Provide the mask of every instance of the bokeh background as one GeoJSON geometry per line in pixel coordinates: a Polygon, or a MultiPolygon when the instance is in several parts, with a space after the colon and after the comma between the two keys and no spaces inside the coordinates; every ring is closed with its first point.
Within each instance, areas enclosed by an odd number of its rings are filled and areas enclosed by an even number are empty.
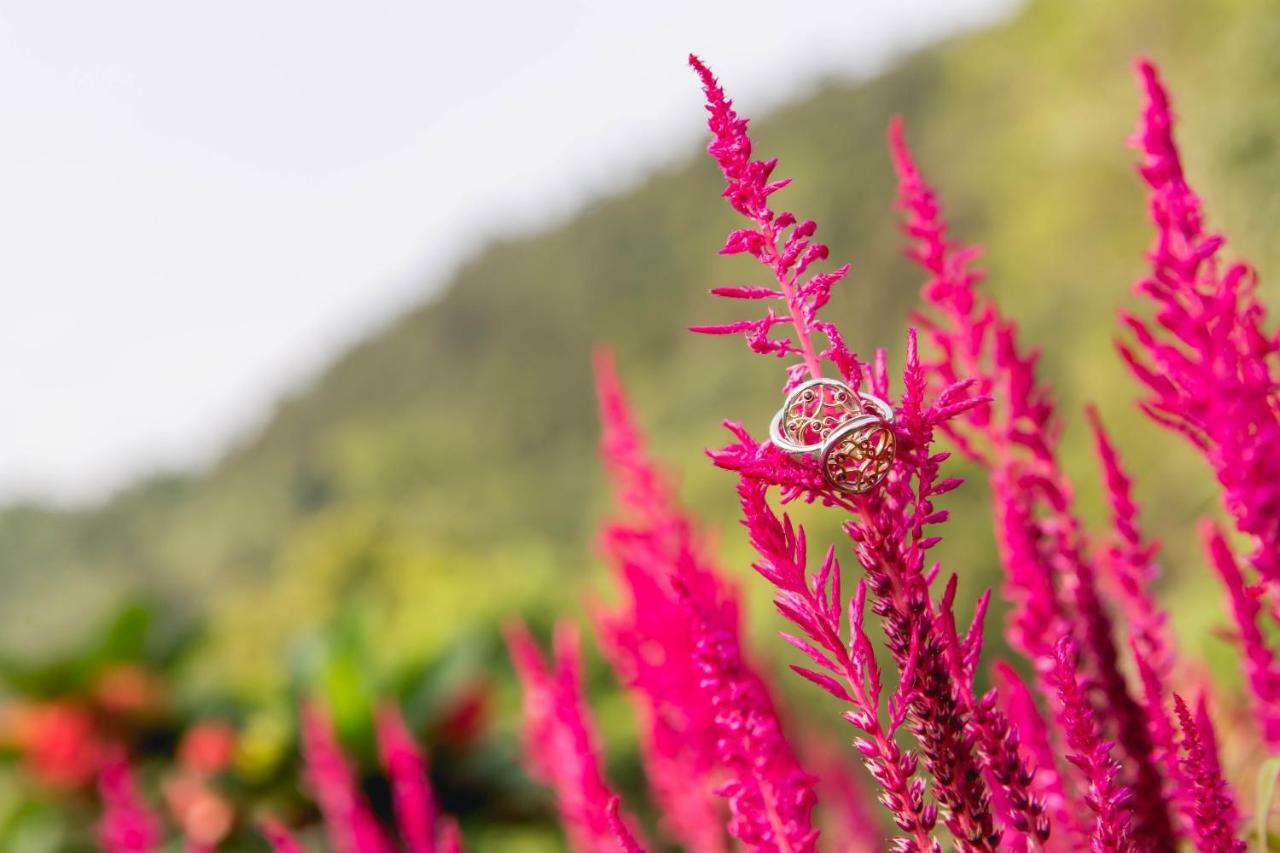
{"type": "MultiPolygon", "coordinates": [[[[540,632],[610,592],[591,541],[606,506],[589,369],[592,346],[610,344],[657,453],[678,476],[684,500],[718,536],[725,570],[741,577],[760,658],[783,665],[765,589],[751,580],[730,479],[704,460],[726,416],[761,426],[776,406],[779,375],[735,343],[689,335],[687,325],[733,319],[705,290],[752,279],[748,263],[715,255],[733,221],[706,155],[700,93],[683,60],[694,49],[714,67],[753,125],[759,150],[780,157],[789,207],[819,221],[833,256],[854,266],[829,308],[856,349],[899,352],[920,276],[900,255],[884,127],[899,113],[963,240],[982,243],[990,289],[1037,343],[1065,414],[1064,448],[1087,518],[1103,518],[1081,406],[1096,401],[1125,452],[1168,573],[1163,592],[1188,655],[1204,661],[1223,691],[1237,686],[1219,592],[1203,566],[1191,523],[1214,506],[1211,478],[1176,440],[1141,420],[1111,343],[1150,235],[1127,141],[1140,104],[1130,62],[1144,53],[1159,62],[1177,99],[1185,158],[1213,219],[1268,283],[1280,265],[1280,7],[1268,0],[1013,2],[808,3],[803,13],[766,4],[334,4],[0,3],[0,387],[5,405],[0,427],[0,682],[4,690],[0,849],[82,850],[92,823],[92,743],[123,731],[161,775],[182,731],[200,723],[230,738],[223,788],[236,803],[306,817],[297,785],[295,710],[299,696],[321,695],[354,753],[370,759],[369,712],[376,697],[397,697],[432,751],[434,781],[476,850],[560,849],[549,800],[518,769],[517,695],[498,635],[502,621],[523,616],[540,632]]],[[[980,483],[954,509],[943,559],[964,578],[966,603],[997,579],[994,547],[980,483]]],[[[610,777],[626,791],[641,790],[629,711],[607,669],[592,655],[588,686],[604,733],[610,777]]],[[[831,726],[811,701],[797,704],[796,726],[831,726]]],[[[258,849],[248,832],[230,835],[225,849],[258,849]]],[[[817,513],[815,536],[835,532],[817,513]]]]}

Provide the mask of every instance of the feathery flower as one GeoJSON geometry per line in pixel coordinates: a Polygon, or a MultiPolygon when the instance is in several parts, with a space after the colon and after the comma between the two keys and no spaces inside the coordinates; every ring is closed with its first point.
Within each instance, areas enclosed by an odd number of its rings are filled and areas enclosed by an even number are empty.
{"type": "MultiPolygon", "coordinates": [[[[879,745],[886,733],[868,720],[879,691],[862,688],[871,664],[841,650],[839,591],[825,586],[836,562],[830,553],[819,583],[810,591],[804,571],[803,539],[774,517],[764,494],[768,486],[779,487],[783,501],[800,498],[846,509],[852,517],[845,525],[868,577],[862,594],[870,593],[903,682],[899,716],[892,713],[890,731],[906,721],[920,746],[920,755],[935,781],[934,794],[946,808],[946,823],[964,850],[993,850],[999,839],[990,810],[990,795],[975,753],[965,708],[951,679],[944,638],[933,628],[934,608],[924,567],[925,554],[937,541],[925,529],[944,520],[947,513],[933,510],[932,500],[956,487],[960,481],[939,478],[939,465],[947,456],[931,451],[934,426],[984,403],[967,395],[968,383],[953,383],[927,405],[923,399],[924,383],[912,336],[904,381],[905,389],[896,428],[898,460],[880,492],[851,498],[827,485],[812,460],[798,460],[730,425],[739,442],[711,455],[718,466],[739,472],[746,524],[762,561],[756,569],[779,588],[777,603],[784,616],[802,628],[818,646],[797,637],[787,638],[830,674],[798,667],[796,672],[859,709],[851,721],[867,732],[873,776],[887,761],[887,776],[898,789],[886,792],[896,819],[910,835],[901,845],[929,850],[935,843],[928,834],[936,818],[909,780],[915,764],[879,745]]],[[[821,360],[830,361],[844,380],[856,388],[866,381],[881,399],[888,397],[887,371],[882,353],[868,371],[846,347],[836,328],[817,317],[834,284],[848,269],[801,280],[809,263],[826,258],[826,247],[809,242],[817,226],[788,212],[774,214],[767,199],[786,182],[769,182],[776,161],[753,161],[746,121],[739,118],[709,70],[694,57],[689,60],[702,79],[713,139],[708,149],[725,174],[729,203],[755,227],[732,232],[722,253],[746,252],[772,271],[778,290],[750,287],[720,288],[712,293],[735,298],[783,300],[789,317],[783,319],[770,310],[762,320],[694,330],[717,333],[744,332],[754,352],[802,359],[787,369],[788,389],[807,376],[821,377],[821,360]],[[794,337],[772,338],[773,327],[790,324],[794,337]],[[811,338],[816,331],[826,337],[827,349],[819,351],[811,338]]]]}
{"type": "Polygon", "coordinates": [[[737,597],[708,556],[689,518],[681,511],[662,475],[649,460],[608,354],[600,353],[595,364],[603,430],[601,452],[613,483],[618,518],[605,525],[602,546],[628,599],[617,612],[601,614],[597,621],[607,653],[636,701],[644,727],[642,754],[669,832],[691,851],[726,850],[722,795],[728,796],[734,816],[728,827],[732,835],[749,845],[766,836],[784,836],[793,849],[803,849],[812,833],[808,812],[813,800],[812,780],[802,771],[785,737],[766,684],[743,658],[737,597]],[[748,797],[771,805],[769,814],[791,813],[783,827],[754,827],[742,803],[748,797]],[[740,760],[744,736],[750,740],[753,760],[740,760]]]}
{"type": "Polygon", "coordinates": [[[553,652],[553,668],[549,669],[531,635],[523,625],[512,625],[505,632],[509,653],[524,690],[525,749],[530,773],[552,788],[572,849],[586,853],[617,849],[617,836],[611,825],[609,809],[614,796],[602,774],[596,735],[589,720],[581,687],[581,666],[578,632],[564,622],[556,627],[553,652]]]}
{"type": "Polygon", "coordinates": [[[301,708],[301,742],[306,780],[324,819],[328,835],[337,853],[390,853],[392,847],[359,791],[354,770],[341,748],[327,712],[318,703],[310,702],[301,708]]]}
{"type": "Polygon", "coordinates": [[[812,826],[810,812],[815,802],[814,785],[816,780],[798,767],[776,717],[776,713],[761,681],[742,664],[737,637],[710,622],[699,624],[695,660],[702,676],[701,690],[708,696],[715,713],[717,732],[716,746],[721,764],[729,771],[729,778],[719,792],[730,801],[729,833],[752,850],[809,853],[814,850],[818,833],[812,826]]]}
{"type": "Polygon", "coordinates": [[[1087,830],[1082,827],[1068,797],[1064,781],[1058,767],[1049,727],[1025,682],[1007,663],[999,662],[995,665],[995,675],[1003,710],[1018,735],[1020,746],[1034,769],[1031,790],[1035,792],[1056,828],[1053,838],[1057,841],[1087,837],[1087,830]]]}
{"type": "Polygon", "coordinates": [[[1183,735],[1183,761],[1184,775],[1191,790],[1194,807],[1192,816],[1197,850],[1203,853],[1243,853],[1247,848],[1245,842],[1236,839],[1234,834],[1236,809],[1230,791],[1217,766],[1214,745],[1215,738],[1201,698],[1198,717],[1193,717],[1182,697],[1175,694],[1174,701],[1176,712],[1183,735]]]}
{"type": "Polygon", "coordinates": [[[1186,182],[1174,137],[1170,101],[1153,64],[1142,60],[1138,65],[1147,100],[1135,142],[1145,156],[1139,172],[1150,187],[1149,206],[1158,235],[1150,253],[1151,273],[1135,287],[1157,306],[1157,326],[1130,314],[1123,317],[1135,340],[1120,347],[1128,365],[1149,393],[1142,407],[1152,418],[1182,434],[1202,451],[1220,480],[1225,504],[1240,531],[1252,537],[1256,548],[1249,561],[1268,583],[1280,583],[1280,405],[1277,401],[1276,355],[1280,352],[1280,337],[1265,328],[1265,310],[1257,298],[1255,273],[1244,263],[1223,263],[1219,254],[1226,239],[1205,229],[1200,199],[1186,182]]]}
{"type": "Polygon", "coordinates": [[[1011,724],[1001,704],[999,690],[994,687],[980,697],[975,696],[973,683],[982,646],[984,629],[983,622],[990,597],[990,589],[981,597],[971,629],[963,640],[957,634],[953,610],[958,578],[952,574],[943,596],[937,621],[945,638],[950,660],[952,678],[962,687],[957,692],[969,715],[969,725],[991,789],[993,802],[1004,823],[1024,837],[1030,835],[1042,844],[1050,837],[1050,821],[1041,798],[1032,786],[1036,773],[1032,764],[1026,760],[1019,749],[1020,739],[1018,729],[1011,724]]]}
{"type": "Polygon", "coordinates": [[[1207,521],[1202,523],[1201,533],[1210,561],[1224,584],[1238,630],[1237,639],[1242,651],[1242,666],[1251,690],[1254,708],[1264,738],[1268,744],[1280,744],[1280,665],[1258,626],[1258,621],[1261,608],[1257,591],[1247,585],[1240,567],[1225,538],[1215,525],[1207,521]]]}
{"type": "Polygon", "coordinates": [[[426,776],[425,762],[398,709],[393,704],[386,704],[379,708],[375,718],[380,756],[390,782],[400,838],[407,853],[435,853],[436,813],[433,794],[426,776]]]}
{"type": "Polygon", "coordinates": [[[122,749],[114,748],[108,752],[99,769],[99,789],[103,810],[97,830],[99,842],[105,853],[146,853],[158,849],[161,839],[161,827],[159,819],[145,804],[138,793],[129,761],[122,749]]]}
{"type": "Polygon", "coordinates": [[[1102,602],[1094,562],[1074,506],[1073,491],[1057,459],[1058,425],[1049,388],[1037,378],[1038,353],[1022,348],[1013,322],[1002,316],[994,300],[980,298],[975,288],[982,276],[972,266],[978,250],[953,244],[934,191],[922,178],[905,143],[900,120],[890,126],[890,147],[899,176],[899,206],[908,213],[903,229],[912,241],[908,253],[930,276],[922,295],[931,310],[919,318],[938,354],[929,369],[940,384],[952,383],[958,375],[972,379],[980,392],[993,394],[995,400],[988,410],[975,410],[942,426],[965,453],[988,468],[995,504],[996,532],[1005,571],[1006,594],[1012,602],[1009,636],[1012,645],[1030,659],[1044,689],[1059,662],[1049,638],[1072,633],[1091,679],[1101,693],[1110,718],[1102,721],[1114,729],[1137,793],[1134,805],[1140,833],[1162,849],[1174,846],[1175,833],[1143,706],[1133,698],[1121,668],[1114,625],[1102,602]]]}
{"type": "MultiPolygon", "coordinates": [[[[1137,66],[1147,100],[1134,142],[1144,156],[1139,172],[1150,188],[1149,209],[1157,234],[1149,256],[1151,273],[1136,284],[1136,291],[1156,306],[1155,323],[1126,312],[1121,316],[1133,339],[1119,344],[1122,357],[1147,392],[1141,406],[1151,419],[1185,437],[1205,457],[1220,483],[1224,505],[1239,531],[1249,537],[1253,548],[1247,560],[1274,598],[1280,591],[1280,377],[1277,373],[1280,336],[1265,328],[1265,310],[1257,297],[1255,273],[1244,263],[1223,263],[1220,253],[1226,239],[1205,229],[1201,201],[1187,183],[1173,134],[1173,118],[1167,93],[1153,64],[1141,60],[1137,66]]],[[[1275,668],[1262,644],[1246,649],[1251,685],[1270,691],[1254,695],[1267,743],[1280,746],[1277,697],[1258,673],[1275,668]]],[[[1230,588],[1235,617],[1257,619],[1262,609],[1243,602],[1243,584],[1230,588]]],[[[1257,635],[1258,629],[1240,622],[1241,635],[1257,635]]],[[[1214,557],[1221,573],[1225,560],[1214,557]]]]}
{"type": "Polygon", "coordinates": [[[849,273],[848,264],[829,272],[804,276],[811,265],[828,258],[828,247],[812,240],[818,226],[811,220],[799,221],[792,212],[775,213],[769,205],[769,197],[789,184],[791,179],[771,180],[777,161],[752,160],[752,144],[747,131],[749,121],[739,117],[710,70],[696,56],[690,55],[689,64],[698,74],[706,96],[709,128],[714,136],[707,149],[727,179],[723,195],[735,211],[750,221],[752,226],[732,231],[720,253],[726,255],[747,253],[772,271],[777,289],[752,286],[716,288],[713,293],[727,298],[747,300],[784,300],[788,316],[779,316],[770,308],[762,319],[715,326],[698,326],[692,330],[708,334],[744,334],[752,351],[784,358],[797,354],[802,361],[788,369],[788,385],[798,384],[806,375],[815,378],[821,376],[820,359],[829,359],[846,382],[855,388],[862,377],[858,361],[846,348],[832,326],[818,319],[818,311],[829,301],[831,288],[849,273]],[[791,325],[795,337],[774,337],[774,327],[791,325]],[[820,352],[813,341],[813,332],[824,333],[829,345],[820,352]]]}
{"type": "Polygon", "coordinates": [[[888,699],[888,723],[881,723],[881,674],[871,643],[863,627],[867,589],[862,581],[848,604],[848,641],[842,633],[845,605],[842,594],[840,568],[832,547],[828,552],[816,576],[810,577],[807,565],[807,547],[803,527],[793,526],[788,516],[780,520],[766,501],[767,484],[744,476],[738,485],[746,526],[761,560],[753,568],[777,588],[774,606],[808,638],[784,634],[783,638],[811,659],[821,671],[794,666],[793,670],[848,706],[843,717],[864,734],[853,742],[872,777],[883,789],[880,800],[904,835],[896,843],[896,849],[907,851],[940,851],[940,847],[930,834],[937,820],[937,807],[925,802],[925,781],[915,776],[919,757],[895,743],[894,734],[905,722],[912,678],[903,678],[898,690],[888,699]]]}
{"type": "MultiPolygon", "coordinates": [[[[1074,645],[1069,637],[1063,637],[1055,644],[1056,666],[1052,676],[1063,711],[1064,735],[1069,746],[1074,752],[1066,757],[1083,772],[1088,788],[1085,800],[1096,816],[1089,847],[1096,853],[1124,853],[1135,849],[1130,832],[1130,790],[1118,783],[1119,766],[1111,755],[1111,743],[1101,739],[1093,708],[1080,681],[1074,645]]],[[[1144,836],[1145,845],[1155,840],[1144,836]]]]}

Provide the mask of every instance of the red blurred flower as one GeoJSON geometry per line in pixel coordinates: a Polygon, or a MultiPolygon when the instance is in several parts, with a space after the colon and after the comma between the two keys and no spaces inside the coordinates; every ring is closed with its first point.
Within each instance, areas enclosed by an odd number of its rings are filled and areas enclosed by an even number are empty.
{"type": "Polygon", "coordinates": [[[66,702],[14,706],[8,711],[7,736],[21,754],[26,768],[41,784],[52,789],[69,790],[84,787],[92,781],[103,757],[104,745],[93,715],[85,708],[66,702]]]}
{"type": "Polygon", "coordinates": [[[446,703],[437,722],[442,742],[458,747],[465,747],[477,741],[487,730],[490,718],[492,693],[490,684],[482,680],[474,680],[460,687],[446,703]]]}
{"type": "Polygon", "coordinates": [[[230,764],[235,748],[236,732],[228,723],[216,720],[207,720],[192,726],[183,736],[178,748],[178,761],[183,768],[197,774],[212,775],[220,772],[230,764]]]}

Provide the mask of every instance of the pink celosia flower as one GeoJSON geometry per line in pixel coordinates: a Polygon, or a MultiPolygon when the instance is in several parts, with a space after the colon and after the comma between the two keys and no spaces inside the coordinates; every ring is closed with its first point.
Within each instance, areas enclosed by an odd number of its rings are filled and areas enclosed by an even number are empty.
{"type": "Polygon", "coordinates": [[[1276,356],[1280,349],[1280,338],[1264,328],[1265,310],[1257,298],[1255,275],[1242,263],[1223,264],[1219,256],[1225,238],[1205,230],[1200,200],[1186,182],[1172,133],[1173,121],[1169,101],[1154,66],[1144,60],[1138,64],[1148,100],[1135,142],[1145,156],[1139,171],[1150,187],[1150,212],[1158,233],[1150,254],[1152,274],[1138,283],[1137,290],[1156,304],[1158,327],[1129,314],[1125,318],[1137,344],[1121,346],[1127,362],[1150,393],[1143,408],[1157,421],[1177,430],[1203,451],[1223,486],[1225,503],[1241,531],[1255,539],[1251,562],[1267,582],[1280,582],[1280,410],[1276,403],[1276,356]]]}
{"type": "MultiPolygon", "coordinates": [[[[933,815],[909,780],[915,763],[880,745],[886,733],[870,721],[880,690],[867,662],[841,650],[838,588],[826,591],[835,556],[829,556],[818,583],[810,590],[804,570],[803,539],[774,517],[765,497],[767,486],[778,486],[785,501],[800,498],[846,509],[853,517],[845,524],[868,578],[860,589],[871,594],[903,683],[896,723],[908,722],[935,783],[934,794],[947,809],[946,822],[964,850],[993,850],[1000,836],[991,816],[989,793],[975,750],[966,707],[951,677],[945,638],[936,631],[924,555],[938,540],[925,529],[946,519],[931,501],[959,484],[939,476],[938,466],[947,456],[931,451],[934,427],[983,403],[983,399],[966,397],[967,383],[954,383],[927,405],[913,338],[910,344],[901,409],[895,424],[899,461],[879,492],[853,498],[830,487],[810,460],[798,460],[732,426],[739,442],[712,455],[717,465],[739,472],[746,524],[762,561],[756,568],[779,589],[778,608],[811,638],[788,638],[827,673],[796,667],[796,672],[859,710],[852,721],[868,732],[867,755],[897,788],[885,794],[896,819],[913,835],[902,844],[928,848],[933,815]],[[862,686],[864,677],[876,682],[874,691],[862,686]]],[[[888,384],[883,355],[869,372],[846,347],[835,328],[817,317],[834,284],[848,269],[804,279],[809,264],[826,258],[826,247],[810,242],[817,225],[769,208],[769,196],[787,182],[770,180],[775,162],[754,161],[745,121],[739,118],[706,66],[691,56],[706,93],[713,140],[708,149],[727,178],[726,198],[753,226],[731,233],[723,253],[746,252],[772,271],[778,290],[749,287],[721,288],[712,292],[732,298],[782,300],[788,313],[785,319],[770,310],[763,319],[694,330],[713,333],[745,333],[753,351],[784,357],[798,355],[802,362],[788,368],[788,388],[805,378],[821,376],[821,360],[828,360],[854,388],[868,380],[875,395],[887,399],[888,384]],[[792,337],[774,337],[774,328],[789,324],[792,337]],[[824,335],[828,347],[820,351],[813,341],[814,332],[824,335]]]]}
{"type": "Polygon", "coordinates": [[[400,838],[407,853],[435,853],[436,813],[433,794],[426,776],[425,762],[419,749],[408,730],[399,711],[394,705],[387,704],[379,708],[376,718],[378,741],[381,759],[391,783],[393,800],[400,838]]]}
{"type": "Polygon", "coordinates": [[[1145,709],[1131,694],[1122,671],[1112,621],[1102,602],[1095,565],[1075,510],[1071,487],[1057,460],[1055,411],[1049,390],[1036,376],[1037,353],[1021,348],[1015,324],[1002,316],[993,301],[979,297],[976,288],[982,277],[971,265],[978,251],[952,244],[934,192],[923,180],[904,141],[900,121],[890,128],[890,144],[899,177],[899,205],[908,213],[904,229],[913,242],[908,253],[931,276],[922,292],[930,311],[920,318],[938,355],[929,367],[941,385],[964,375],[996,399],[988,411],[975,410],[943,425],[962,450],[988,468],[994,497],[997,539],[1005,569],[1005,591],[1012,603],[1009,637],[1012,645],[1032,661],[1043,688],[1058,662],[1051,638],[1072,632],[1092,682],[1102,695],[1107,717],[1100,722],[1114,730],[1137,796],[1134,804],[1140,832],[1162,849],[1172,847],[1175,836],[1145,709]]]}
{"type": "Polygon", "coordinates": [[[1050,821],[1042,801],[1032,786],[1036,773],[1033,765],[1021,754],[1019,730],[1012,725],[1001,703],[999,691],[994,687],[978,698],[974,692],[974,681],[983,641],[983,622],[990,598],[990,589],[980,598],[972,626],[962,640],[957,634],[953,611],[958,578],[952,574],[942,599],[937,623],[944,636],[953,680],[962,687],[956,692],[969,714],[969,723],[997,811],[1006,825],[1043,843],[1050,836],[1050,821]]]}
{"type": "Polygon", "coordinates": [[[717,794],[728,796],[734,817],[728,825],[731,835],[751,845],[782,833],[794,849],[804,849],[813,833],[807,812],[813,800],[812,781],[800,768],[776,718],[774,704],[763,681],[742,659],[737,596],[722,578],[661,475],[649,461],[608,355],[601,353],[595,365],[602,423],[602,455],[613,482],[619,518],[605,525],[601,543],[627,599],[618,611],[599,616],[600,633],[613,664],[637,701],[644,728],[642,755],[668,831],[691,851],[725,850],[723,805],[717,794]],[[778,827],[754,825],[755,817],[784,812],[789,816],[778,827]],[[745,731],[757,753],[748,761],[738,755],[745,731]],[[767,812],[750,800],[771,804],[767,812]]]}
{"type": "MultiPolygon", "coordinates": [[[[1265,328],[1265,310],[1257,298],[1255,274],[1245,263],[1224,263],[1219,256],[1225,238],[1205,229],[1200,199],[1188,185],[1173,136],[1173,119],[1168,98],[1154,66],[1144,60],[1137,65],[1148,98],[1134,143],[1145,155],[1139,171],[1150,188],[1149,209],[1158,234],[1149,255],[1152,271],[1135,288],[1156,306],[1155,324],[1128,313],[1122,316],[1134,339],[1120,346],[1125,361],[1148,393],[1141,407],[1154,420],[1187,438],[1204,456],[1220,482],[1224,504],[1238,530],[1250,537],[1253,548],[1248,561],[1274,596],[1280,589],[1280,407],[1277,403],[1279,336],[1265,328]]],[[[1270,652],[1261,644],[1245,650],[1264,736],[1272,746],[1280,745],[1280,706],[1263,673],[1277,669],[1270,652]]],[[[1230,591],[1235,617],[1256,619],[1262,608],[1244,603],[1242,583],[1230,591]]],[[[1241,622],[1242,636],[1259,633],[1241,622]]],[[[1225,562],[1214,557],[1220,571],[1225,562]]]]}
{"type": "Polygon", "coordinates": [[[1212,523],[1203,522],[1201,532],[1211,564],[1216,570],[1226,589],[1238,631],[1237,638],[1243,652],[1242,663],[1246,678],[1250,686],[1256,714],[1265,740],[1271,744],[1280,743],[1280,667],[1258,624],[1261,607],[1257,591],[1247,585],[1234,555],[1222,534],[1212,523]]]}
{"type": "MultiPolygon", "coordinates": [[[[1081,683],[1077,668],[1075,647],[1069,637],[1062,637],[1055,646],[1056,664],[1052,677],[1063,710],[1063,734],[1073,753],[1066,757],[1081,770],[1089,788],[1084,800],[1096,815],[1089,847],[1096,853],[1123,853],[1134,849],[1130,828],[1130,790],[1117,782],[1120,767],[1111,756],[1112,743],[1102,740],[1093,709],[1081,683]]],[[[1153,844],[1154,838],[1142,837],[1144,844],[1153,844]]]]}
{"type": "MultiPolygon", "coordinates": [[[[301,708],[301,739],[305,777],[323,817],[327,836],[335,853],[388,853],[399,848],[389,839],[359,789],[356,771],[342,750],[324,707],[312,702],[301,708]]],[[[381,705],[375,717],[380,757],[391,788],[398,838],[406,853],[448,852],[461,850],[461,838],[455,821],[438,815],[423,756],[394,704],[381,705]]],[[[296,853],[300,848],[284,825],[270,817],[259,822],[262,832],[277,853],[296,853]]]]}
{"type": "Polygon", "coordinates": [[[596,736],[590,723],[581,687],[579,639],[576,631],[564,623],[555,631],[553,668],[549,669],[526,627],[514,624],[507,631],[507,643],[513,663],[524,689],[525,750],[530,771],[555,791],[558,806],[572,849],[586,853],[617,849],[617,835],[611,825],[609,806],[615,796],[602,775],[596,736]]]}
{"type": "Polygon", "coordinates": [[[1112,539],[1105,564],[1119,594],[1118,598],[1130,639],[1130,644],[1143,686],[1143,706],[1153,747],[1176,791],[1182,790],[1173,722],[1165,707],[1177,654],[1167,627],[1168,615],[1156,602],[1152,587],[1160,572],[1155,557],[1160,545],[1144,540],[1139,523],[1139,510],[1132,494],[1132,484],[1094,406],[1085,411],[1094,433],[1096,449],[1101,463],[1112,517],[1112,539]]]}
{"type": "Polygon", "coordinates": [[[744,476],[739,487],[747,529],[762,560],[754,568],[777,588],[775,604],[782,615],[798,627],[808,639],[784,634],[784,638],[811,659],[823,672],[793,666],[798,673],[850,707],[843,717],[865,734],[854,742],[874,780],[884,789],[879,798],[905,836],[897,842],[899,850],[937,851],[941,848],[930,835],[937,818],[936,807],[925,802],[925,782],[915,775],[919,758],[896,744],[894,734],[905,722],[911,679],[905,678],[889,700],[888,723],[881,722],[881,675],[870,640],[863,629],[867,586],[861,581],[848,608],[848,641],[842,630],[845,604],[841,591],[841,571],[832,549],[828,551],[816,576],[809,576],[804,528],[792,526],[789,518],[778,519],[767,502],[765,483],[744,476]]]}
{"type": "Polygon", "coordinates": [[[1248,845],[1234,837],[1236,809],[1229,789],[1217,766],[1215,739],[1202,698],[1199,704],[1199,713],[1195,719],[1182,698],[1175,694],[1174,698],[1175,708],[1183,736],[1183,765],[1184,775],[1191,790],[1194,806],[1192,815],[1197,850],[1206,853],[1243,853],[1248,845]]]}
{"type": "Polygon", "coordinates": [[[810,266],[827,258],[828,247],[812,240],[818,226],[811,219],[800,222],[790,211],[777,214],[769,207],[769,196],[789,184],[789,179],[770,180],[777,161],[752,161],[752,144],[747,132],[748,120],[739,117],[709,69],[694,55],[688,60],[700,77],[707,98],[708,124],[714,137],[707,150],[714,157],[728,182],[723,194],[735,211],[749,220],[752,226],[731,232],[721,254],[747,253],[772,270],[778,289],[755,287],[722,287],[712,292],[723,297],[750,300],[783,300],[789,316],[780,318],[770,308],[762,319],[722,325],[697,327],[693,330],[709,334],[744,334],[752,351],[783,357],[799,355],[802,362],[788,369],[790,384],[798,383],[805,375],[821,376],[820,358],[829,359],[846,381],[855,386],[861,380],[860,366],[830,325],[818,319],[817,312],[829,301],[831,288],[849,272],[847,264],[831,272],[803,277],[810,266]],[[812,332],[821,332],[828,338],[828,347],[820,353],[812,340],[812,332]],[[792,326],[794,338],[773,336],[775,326],[792,326]]]}
{"type": "Polygon", "coordinates": [[[103,810],[97,829],[98,838],[104,853],[148,853],[158,848],[161,840],[161,823],[139,796],[128,759],[122,749],[116,748],[110,751],[99,768],[99,789],[103,810]]]}
{"type": "Polygon", "coordinates": [[[392,847],[359,791],[354,770],[342,750],[326,711],[317,703],[308,703],[301,709],[301,742],[306,780],[323,816],[330,839],[337,853],[390,853],[392,847]]]}
{"type": "Polygon", "coordinates": [[[1006,663],[996,663],[995,672],[1003,708],[1011,724],[1018,733],[1019,742],[1034,769],[1031,790],[1037,794],[1057,828],[1053,837],[1055,841],[1064,842],[1072,838],[1085,837],[1087,833],[1076,814],[1070,808],[1071,802],[1058,768],[1050,729],[1036,705],[1035,700],[1022,678],[1006,663]]]}

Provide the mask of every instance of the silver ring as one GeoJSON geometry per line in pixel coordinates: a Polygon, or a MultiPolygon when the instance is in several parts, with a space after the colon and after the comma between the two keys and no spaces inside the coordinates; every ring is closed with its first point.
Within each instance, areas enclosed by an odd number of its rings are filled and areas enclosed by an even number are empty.
{"type": "Polygon", "coordinates": [[[894,417],[893,409],[887,402],[873,395],[861,392],[855,394],[844,381],[828,378],[807,380],[792,390],[769,424],[769,438],[776,447],[794,455],[812,454],[822,450],[828,436],[851,420],[872,417],[891,423],[894,417]],[[839,400],[829,403],[825,399],[809,401],[816,404],[813,412],[803,416],[808,421],[801,430],[815,432],[818,440],[804,443],[793,440],[784,423],[788,415],[806,394],[816,388],[833,388],[849,399],[846,403],[839,400]],[[825,414],[828,407],[838,409],[835,415],[825,414]]]}
{"type": "Polygon", "coordinates": [[[780,449],[793,454],[804,454],[819,450],[826,435],[846,419],[863,413],[861,402],[847,384],[837,379],[819,378],[805,381],[790,391],[770,425],[770,440],[780,449]],[[790,414],[803,405],[812,406],[813,411],[800,411],[795,415],[800,423],[798,435],[786,422],[790,414]],[[801,441],[807,431],[816,433],[815,440],[801,441]],[[835,415],[827,414],[828,409],[838,409],[835,415]]]}
{"type": "MultiPolygon", "coordinates": [[[[822,444],[820,462],[824,476],[830,485],[849,494],[864,494],[879,485],[891,470],[896,454],[896,435],[892,428],[892,411],[887,419],[873,415],[864,415],[845,422],[832,431],[822,444]]],[[[878,400],[878,411],[884,411],[888,404],[878,400]]]]}

